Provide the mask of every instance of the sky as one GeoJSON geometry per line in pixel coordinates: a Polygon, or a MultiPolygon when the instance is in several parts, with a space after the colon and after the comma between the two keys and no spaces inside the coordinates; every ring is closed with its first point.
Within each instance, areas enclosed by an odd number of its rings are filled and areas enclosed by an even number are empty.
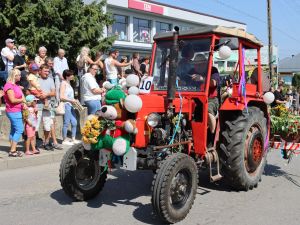
{"type": "MultiPolygon", "coordinates": [[[[247,24],[247,31],[253,34],[266,45],[268,45],[267,9],[267,0],[155,0],[159,2],[176,6],[229,19],[235,20],[247,24]]],[[[291,57],[291,55],[296,55],[300,53],[300,0],[272,0],[272,6],[273,40],[273,44],[278,46],[279,54],[279,59],[282,59],[286,57],[291,57]]]]}

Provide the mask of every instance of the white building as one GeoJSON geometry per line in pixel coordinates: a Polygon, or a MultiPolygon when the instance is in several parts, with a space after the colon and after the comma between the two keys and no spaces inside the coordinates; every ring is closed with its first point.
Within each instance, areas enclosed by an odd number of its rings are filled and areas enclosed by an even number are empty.
{"type": "MultiPolygon", "coordinates": [[[[246,30],[246,24],[239,22],[219,17],[214,15],[210,15],[194,11],[173,6],[152,1],[132,0],[107,0],[107,7],[105,10],[113,15],[115,22],[113,25],[105,30],[105,35],[110,36],[117,35],[117,39],[113,46],[120,50],[121,55],[130,55],[134,52],[139,52],[142,54],[149,54],[152,47],[153,36],[158,32],[171,31],[174,26],[178,26],[181,30],[186,30],[208,25],[220,25],[230,27],[237,27],[246,30]]],[[[85,3],[90,3],[92,0],[85,0],[85,3]]]]}

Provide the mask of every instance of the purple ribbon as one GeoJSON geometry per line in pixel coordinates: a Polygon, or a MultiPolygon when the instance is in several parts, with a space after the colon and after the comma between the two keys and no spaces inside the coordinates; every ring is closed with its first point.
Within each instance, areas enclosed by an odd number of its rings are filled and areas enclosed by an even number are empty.
{"type": "Polygon", "coordinates": [[[238,90],[239,96],[243,96],[244,98],[245,103],[245,107],[247,111],[248,114],[248,110],[246,98],[246,86],[245,71],[245,67],[244,63],[245,57],[245,50],[243,47],[242,51],[242,55],[241,66],[242,72],[238,90]]]}

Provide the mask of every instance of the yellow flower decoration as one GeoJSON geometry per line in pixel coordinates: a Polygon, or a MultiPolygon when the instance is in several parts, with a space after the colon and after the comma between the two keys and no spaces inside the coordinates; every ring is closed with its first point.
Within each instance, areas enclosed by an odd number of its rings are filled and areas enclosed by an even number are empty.
{"type": "Polygon", "coordinates": [[[90,117],[85,123],[84,127],[81,129],[82,139],[84,143],[89,143],[94,144],[98,142],[98,138],[101,133],[101,124],[98,118],[99,117],[94,116],[92,117],[90,117]]]}

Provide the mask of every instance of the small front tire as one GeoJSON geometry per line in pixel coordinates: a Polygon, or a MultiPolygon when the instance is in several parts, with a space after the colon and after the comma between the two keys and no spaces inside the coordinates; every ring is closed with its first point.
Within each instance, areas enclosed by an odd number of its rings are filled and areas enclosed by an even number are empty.
{"type": "Polygon", "coordinates": [[[167,157],[160,165],[160,166],[157,170],[152,183],[152,203],[154,210],[157,214],[164,222],[169,223],[175,223],[180,221],[184,219],[187,215],[193,205],[196,194],[197,189],[198,173],[196,164],[194,160],[189,156],[185,154],[181,153],[177,153],[167,157]]]}
{"type": "Polygon", "coordinates": [[[93,154],[94,152],[85,150],[82,144],[78,144],[73,146],[67,151],[62,160],[60,167],[60,182],[62,187],[66,194],[75,200],[82,201],[90,199],[95,197],[102,189],[106,180],[107,176],[107,171],[103,171],[103,168],[99,166],[98,161],[93,154]]]}

